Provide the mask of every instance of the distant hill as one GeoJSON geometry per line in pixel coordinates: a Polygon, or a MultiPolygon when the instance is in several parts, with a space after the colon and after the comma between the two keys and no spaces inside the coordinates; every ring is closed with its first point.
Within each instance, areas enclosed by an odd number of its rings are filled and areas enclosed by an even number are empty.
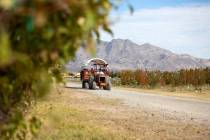
{"type": "MultiPolygon", "coordinates": [[[[108,62],[110,67],[112,70],[135,69],[146,69],[150,70],[173,71],[178,70],[180,69],[204,67],[210,66],[210,60],[197,58],[186,54],[179,55],[171,52],[172,51],[166,50],[148,43],[140,45],[136,44],[129,40],[115,39],[110,42],[106,42],[102,41],[97,45],[96,50],[97,50],[96,55],[98,57],[104,59],[108,62]]],[[[92,57],[83,49],[85,48],[81,48],[77,51],[75,60],[70,62],[67,64],[67,68],[72,71],[79,71],[82,65],[86,61],[92,57]]]]}

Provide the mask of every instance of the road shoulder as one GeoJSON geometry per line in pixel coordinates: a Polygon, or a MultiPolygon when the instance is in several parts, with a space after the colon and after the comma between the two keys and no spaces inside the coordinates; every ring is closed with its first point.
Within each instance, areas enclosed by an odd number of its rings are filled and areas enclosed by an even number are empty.
{"type": "Polygon", "coordinates": [[[147,89],[137,88],[125,87],[115,86],[114,88],[116,89],[125,90],[138,92],[139,94],[144,93],[153,94],[166,96],[179,97],[191,99],[196,99],[206,101],[210,101],[210,91],[200,92],[202,93],[198,92],[192,92],[194,93],[187,91],[182,91],[184,92],[178,91],[173,92],[165,91],[164,91],[160,89],[147,89]]]}

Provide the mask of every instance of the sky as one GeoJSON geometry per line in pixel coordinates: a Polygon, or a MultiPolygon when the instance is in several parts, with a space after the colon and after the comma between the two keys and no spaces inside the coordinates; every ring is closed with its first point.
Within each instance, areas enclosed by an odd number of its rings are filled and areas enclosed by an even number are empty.
{"type": "Polygon", "coordinates": [[[171,51],[175,53],[182,54],[189,54],[196,57],[205,58],[210,59],[210,0],[131,0],[127,2],[134,7],[134,12],[132,16],[127,8],[126,3],[122,4],[118,10],[111,13],[110,20],[111,24],[111,28],[114,34],[114,37],[112,37],[108,34],[104,32],[101,33],[101,39],[105,41],[109,41],[116,38],[125,39],[129,39],[134,42],[138,44],[149,43],[171,51]]]}

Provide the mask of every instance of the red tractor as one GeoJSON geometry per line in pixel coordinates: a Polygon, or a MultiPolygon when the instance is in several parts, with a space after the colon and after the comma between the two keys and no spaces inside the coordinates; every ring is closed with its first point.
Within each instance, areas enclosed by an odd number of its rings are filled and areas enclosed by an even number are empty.
{"type": "Polygon", "coordinates": [[[83,65],[81,72],[80,71],[81,78],[80,76],[82,83],[82,88],[87,88],[95,90],[97,86],[106,90],[111,90],[111,83],[109,75],[108,65],[105,60],[98,58],[94,58],[89,60],[88,60],[85,65],[84,67],[83,65]]]}

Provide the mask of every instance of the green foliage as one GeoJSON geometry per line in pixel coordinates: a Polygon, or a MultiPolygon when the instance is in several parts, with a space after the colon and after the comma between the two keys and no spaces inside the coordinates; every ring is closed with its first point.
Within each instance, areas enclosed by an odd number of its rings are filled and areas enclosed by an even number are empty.
{"type": "Polygon", "coordinates": [[[9,63],[9,61],[11,56],[10,51],[10,47],[9,43],[8,34],[4,32],[0,32],[0,37],[1,35],[0,42],[0,47],[1,45],[0,52],[0,66],[2,66],[8,63],[9,63]]]}
{"type": "Polygon", "coordinates": [[[35,99],[44,96],[49,90],[52,79],[62,80],[60,74],[60,66],[64,64],[68,60],[74,57],[75,52],[82,43],[87,43],[89,52],[94,52],[94,44],[93,37],[100,37],[99,30],[102,29],[110,33],[109,24],[107,17],[113,5],[109,0],[0,0],[0,135],[1,139],[24,139],[28,129],[32,134],[36,134],[36,129],[41,125],[37,119],[37,118],[32,117],[29,125],[28,126],[24,120],[24,113],[28,106],[30,106],[35,99]]]}

